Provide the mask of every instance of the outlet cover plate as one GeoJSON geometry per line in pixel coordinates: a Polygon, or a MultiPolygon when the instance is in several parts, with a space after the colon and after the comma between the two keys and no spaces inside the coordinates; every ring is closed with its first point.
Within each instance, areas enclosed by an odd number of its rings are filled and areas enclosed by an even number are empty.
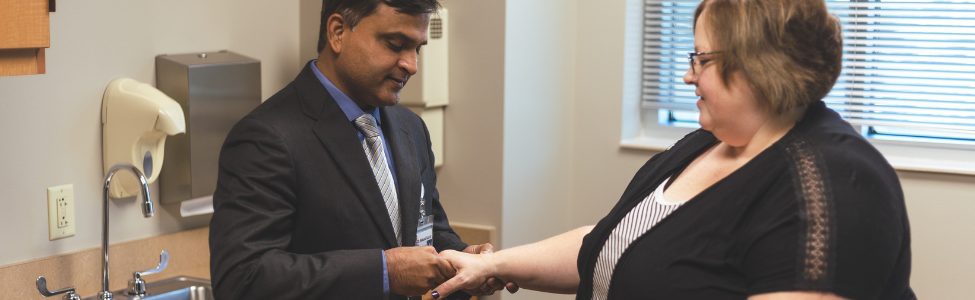
{"type": "Polygon", "coordinates": [[[75,234],[74,197],[73,188],[73,184],[68,184],[47,188],[47,194],[49,213],[49,240],[54,240],[76,235],[75,234]]]}

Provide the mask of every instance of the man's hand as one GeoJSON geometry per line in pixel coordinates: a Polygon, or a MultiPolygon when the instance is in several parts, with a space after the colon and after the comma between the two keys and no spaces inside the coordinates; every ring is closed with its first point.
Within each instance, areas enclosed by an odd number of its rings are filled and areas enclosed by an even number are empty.
{"type": "Polygon", "coordinates": [[[455,270],[450,264],[438,256],[433,246],[424,246],[422,247],[401,247],[385,250],[390,291],[396,294],[408,296],[416,296],[424,294],[431,289],[437,286],[455,275],[455,270]]]}
{"type": "MultiPolygon", "coordinates": [[[[492,295],[497,291],[506,289],[511,293],[515,293],[519,288],[516,283],[512,282],[506,283],[500,279],[492,277],[487,279],[487,281],[477,287],[463,289],[463,291],[474,296],[487,295],[492,295]]],[[[463,253],[474,254],[492,254],[494,250],[493,246],[489,243],[478,245],[470,245],[462,251],[463,253]]]]}
{"type": "Polygon", "coordinates": [[[489,254],[494,252],[494,248],[492,244],[488,243],[484,243],[486,244],[476,245],[470,245],[463,250],[462,252],[472,254],[489,254]]]}

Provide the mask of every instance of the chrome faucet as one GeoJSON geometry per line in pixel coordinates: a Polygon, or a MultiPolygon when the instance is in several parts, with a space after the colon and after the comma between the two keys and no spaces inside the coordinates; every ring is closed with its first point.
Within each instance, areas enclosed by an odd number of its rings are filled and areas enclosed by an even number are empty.
{"type": "Polygon", "coordinates": [[[103,234],[102,245],[103,261],[102,265],[103,269],[103,290],[97,294],[97,299],[104,300],[109,300],[113,299],[113,295],[109,289],[109,230],[109,188],[111,180],[116,172],[120,170],[129,170],[138,177],[142,193],[143,202],[142,207],[143,215],[148,218],[153,216],[153,206],[149,194],[149,188],[146,178],[140,170],[132,165],[127,163],[119,163],[112,166],[107,172],[104,178],[103,193],[104,198],[103,207],[103,234]]]}

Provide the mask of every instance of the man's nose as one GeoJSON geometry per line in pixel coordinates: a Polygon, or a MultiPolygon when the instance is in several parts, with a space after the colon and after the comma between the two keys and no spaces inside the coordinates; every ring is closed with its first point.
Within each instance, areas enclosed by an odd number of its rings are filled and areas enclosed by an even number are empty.
{"type": "Polygon", "coordinates": [[[411,53],[407,54],[399,60],[398,65],[401,69],[402,68],[407,71],[409,75],[415,75],[418,70],[417,64],[418,54],[413,52],[409,52],[411,53]]]}

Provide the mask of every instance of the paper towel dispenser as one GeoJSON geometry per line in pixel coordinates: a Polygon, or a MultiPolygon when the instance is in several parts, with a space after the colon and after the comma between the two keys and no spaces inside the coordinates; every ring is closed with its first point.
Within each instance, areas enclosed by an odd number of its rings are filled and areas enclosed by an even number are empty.
{"type": "MultiPolygon", "coordinates": [[[[167,136],[174,135],[185,132],[184,112],[178,103],[150,85],[128,78],[120,78],[110,82],[103,96],[101,116],[103,128],[103,162],[105,173],[116,163],[123,162],[130,163],[144,173],[148,183],[152,183],[159,177],[163,161],[167,136]]],[[[125,198],[140,194],[139,183],[134,175],[119,175],[109,189],[109,195],[113,198],[125,198]]]]}
{"type": "Polygon", "coordinates": [[[211,197],[216,187],[219,156],[222,145],[228,133],[235,124],[261,103],[261,68],[259,60],[228,51],[171,55],[160,55],[156,57],[156,73],[157,87],[181,105],[186,119],[186,134],[172,137],[165,145],[168,158],[160,176],[160,201],[164,204],[211,197]]]}

